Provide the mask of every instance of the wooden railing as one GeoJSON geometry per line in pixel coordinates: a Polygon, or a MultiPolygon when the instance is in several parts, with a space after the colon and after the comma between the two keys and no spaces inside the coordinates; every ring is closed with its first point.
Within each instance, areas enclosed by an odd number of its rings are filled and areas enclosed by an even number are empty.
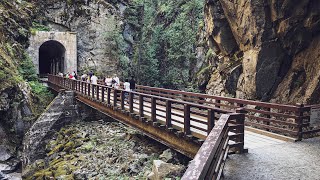
{"type": "MultiPolygon", "coordinates": [[[[79,95],[85,96],[93,101],[100,102],[106,106],[127,113],[131,116],[135,116],[141,120],[159,127],[167,129],[169,131],[174,131],[178,136],[182,136],[191,139],[196,138],[201,144],[215,125],[216,120],[220,118],[221,114],[232,113],[232,111],[196,103],[183,101],[181,100],[147,94],[139,92],[127,92],[121,89],[116,89],[99,84],[95,85],[82,81],[68,79],[58,76],[49,75],[48,78],[49,83],[55,84],[61,88],[64,88],[75,91],[79,95]]],[[[242,151],[244,144],[244,129],[235,125],[230,143],[234,151],[242,151]]]]}
{"type": "Polygon", "coordinates": [[[320,131],[317,129],[312,130],[309,126],[310,116],[310,106],[304,106],[303,104],[289,105],[278,104],[274,103],[260,102],[256,101],[209,95],[205,94],[195,93],[159,88],[137,85],[137,91],[143,93],[149,94],[157,96],[164,97],[186,101],[216,107],[220,109],[226,109],[224,110],[234,111],[238,108],[243,108],[247,111],[245,125],[257,128],[271,132],[295,138],[297,140],[301,140],[303,136],[312,133],[320,131]]]}
{"type": "Polygon", "coordinates": [[[217,180],[215,179],[220,179],[223,173],[223,170],[230,146],[228,142],[230,138],[229,133],[230,129],[232,129],[234,124],[241,126],[244,122],[244,114],[223,114],[220,118],[216,125],[212,130],[208,136],[195,157],[191,162],[181,180],[192,180],[212,179],[217,180]]]}

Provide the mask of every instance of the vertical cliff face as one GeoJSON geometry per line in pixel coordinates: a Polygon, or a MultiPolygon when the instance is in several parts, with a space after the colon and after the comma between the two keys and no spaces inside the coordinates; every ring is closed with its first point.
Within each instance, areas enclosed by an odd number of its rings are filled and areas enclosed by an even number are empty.
{"type": "Polygon", "coordinates": [[[91,1],[87,0],[73,1],[62,1],[56,0],[54,1],[42,1],[38,3],[42,10],[43,15],[40,21],[50,27],[51,31],[72,31],[77,33],[78,45],[77,49],[78,57],[78,69],[81,71],[95,70],[99,74],[112,74],[117,72],[119,68],[119,61],[126,61],[123,63],[128,63],[132,53],[133,37],[135,33],[135,29],[133,24],[127,23],[126,16],[127,9],[130,4],[127,0],[111,1],[91,1]]]}
{"type": "MultiPolygon", "coordinates": [[[[0,163],[15,160],[14,155],[16,158],[19,145],[21,142],[24,133],[30,125],[34,118],[33,109],[33,103],[36,102],[32,100],[33,96],[29,85],[22,80],[21,72],[18,70],[20,63],[24,62],[25,57],[24,54],[25,47],[26,49],[29,32],[29,27],[32,21],[34,7],[29,3],[13,0],[4,0],[0,2],[0,163]]],[[[16,168],[17,163],[13,163],[8,170],[16,168]]],[[[3,170],[2,168],[7,166],[1,166],[0,171],[3,170]]]]}
{"type": "Polygon", "coordinates": [[[317,73],[314,72],[317,66],[319,58],[316,54],[318,45],[316,40],[320,34],[320,2],[315,0],[301,0],[297,1],[275,0],[254,0],[244,1],[240,0],[236,1],[222,0],[207,0],[205,8],[205,37],[206,43],[205,47],[208,51],[212,51],[213,56],[209,56],[213,65],[211,78],[206,80],[208,81],[207,90],[209,93],[222,95],[229,94],[241,98],[267,100],[271,99],[282,102],[317,102],[315,92],[319,85],[317,73]],[[302,56],[310,56],[310,60],[303,60],[302,56]],[[289,89],[286,94],[281,92],[285,89],[289,89]],[[311,68],[309,64],[313,64],[311,68]],[[304,79],[312,79],[307,81],[304,79]]]}

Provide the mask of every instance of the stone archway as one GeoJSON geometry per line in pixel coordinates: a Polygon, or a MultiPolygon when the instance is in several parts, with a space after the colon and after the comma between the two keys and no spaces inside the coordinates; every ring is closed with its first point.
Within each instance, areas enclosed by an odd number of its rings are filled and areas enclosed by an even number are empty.
{"type": "Polygon", "coordinates": [[[47,41],[40,46],[39,51],[39,73],[40,75],[47,74],[56,74],[60,72],[64,72],[65,58],[65,54],[66,50],[64,46],[60,43],[59,42],[54,40],[49,40],[51,41],[47,41]]]}
{"type": "Polygon", "coordinates": [[[44,74],[51,73],[55,74],[59,72],[65,73],[70,72],[77,71],[77,42],[76,33],[70,32],[47,32],[39,31],[30,37],[30,45],[28,49],[29,56],[31,57],[35,66],[37,74],[44,74]]]}

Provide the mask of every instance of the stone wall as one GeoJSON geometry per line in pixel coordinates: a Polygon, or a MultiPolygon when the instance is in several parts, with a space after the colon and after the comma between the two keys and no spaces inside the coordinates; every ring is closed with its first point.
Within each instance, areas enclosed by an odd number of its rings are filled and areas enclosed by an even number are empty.
{"type": "Polygon", "coordinates": [[[56,41],[62,44],[66,50],[64,60],[64,73],[70,72],[77,71],[77,37],[76,33],[72,32],[56,32],[52,31],[52,32],[37,31],[34,35],[31,35],[30,40],[30,44],[27,51],[29,55],[32,59],[35,66],[36,71],[39,75],[39,52],[40,46],[44,43],[48,41],[56,41]]]}

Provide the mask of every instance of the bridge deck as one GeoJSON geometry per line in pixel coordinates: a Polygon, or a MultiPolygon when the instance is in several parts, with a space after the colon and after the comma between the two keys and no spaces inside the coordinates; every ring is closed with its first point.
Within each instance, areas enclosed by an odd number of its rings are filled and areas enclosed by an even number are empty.
{"type": "Polygon", "coordinates": [[[258,179],[261,180],[285,180],[289,179],[312,180],[318,180],[320,176],[319,166],[320,168],[320,139],[318,136],[317,138],[307,139],[300,142],[293,143],[291,142],[285,142],[278,144],[272,144],[254,148],[250,150],[248,154],[236,154],[229,157],[226,163],[224,173],[224,179],[236,180],[258,179]]]}

